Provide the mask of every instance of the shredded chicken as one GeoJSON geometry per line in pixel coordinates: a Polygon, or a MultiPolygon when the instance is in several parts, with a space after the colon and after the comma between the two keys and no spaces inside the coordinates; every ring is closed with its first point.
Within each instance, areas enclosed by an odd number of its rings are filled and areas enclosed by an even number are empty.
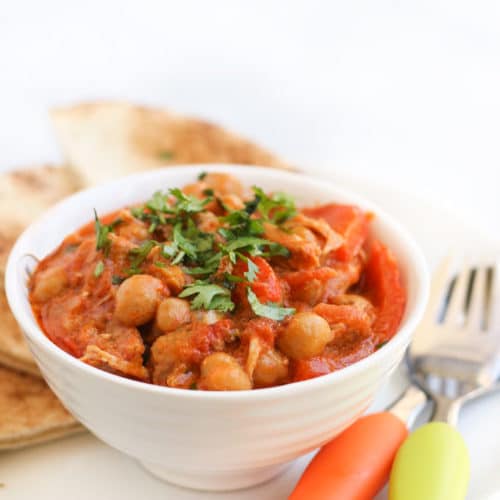
{"type": "Polygon", "coordinates": [[[262,348],[260,340],[257,336],[252,336],[249,343],[248,354],[245,369],[249,377],[251,378],[253,377],[253,373],[257,364],[260,353],[262,348]]]}
{"type": "Polygon", "coordinates": [[[95,345],[88,345],[83,356],[79,359],[84,362],[90,365],[112,373],[129,377],[144,381],[147,381],[149,377],[148,371],[140,364],[127,361],[119,357],[101,349],[95,345]]]}
{"type": "Polygon", "coordinates": [[[304,227],[309,229],[322,240],[321,254],[325,255],[338,248],[344,243],[344,238],[330,227],[330,226],[324,219],[314,219],[303,214],[300,213],[296,215],[286,223],[285,227],[289,228],[304,227]]]}
{"type": "Polygon", "coordinates": [[[287,262],[293,269],[318,267],[320,262],[321,248],[316,238],[312,232],[302,226],[295,227],[288,231],[270,223],[264,223],[264,237],[269,240],[280,244],[289,250],[291,254],[290,258],[287,262]]]}

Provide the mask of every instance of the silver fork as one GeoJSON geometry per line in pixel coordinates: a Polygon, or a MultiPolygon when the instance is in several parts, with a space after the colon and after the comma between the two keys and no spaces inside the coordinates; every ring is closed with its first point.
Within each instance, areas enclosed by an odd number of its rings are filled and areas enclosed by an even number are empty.
{"type": "Polygon", "coordinates": [[[418,329],[426,329],[426,335],[416,335],[409,352],[409,362],[416,380],[434,398],[435,406],[433,420],[444,421],[456,426],[460,409],[464,402],[477,396],[491,388],[500,374],[499,355],[500,351],[500,273],[499,264],[464,267],[457,273],[453,273],[453,258],[448,258],[439,268],[433,280],[429,305],[424,318],[418,329]]]}

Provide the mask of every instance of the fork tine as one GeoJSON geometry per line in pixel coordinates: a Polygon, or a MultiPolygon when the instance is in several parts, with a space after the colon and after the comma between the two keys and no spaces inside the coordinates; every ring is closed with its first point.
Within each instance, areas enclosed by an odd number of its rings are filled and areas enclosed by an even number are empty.
{"type": "Polygon", "coordinates": [[[486,289],[488,270],[487,266],[483,268],[479,267],[476,269],[475,278],[473,284],[469,309],[467,315],[467,326],[469,330],[480,333],[484,328],[484,320],[486,315],[485,313],[487,306],[487,300],[486,289]]]}
{"type": "Polygon", "coordinates": [[[433,276],[428,304],[421,325],[425,324],[434,325],[438,314],[442,306],[450,280],[452,266],[455,260],[454,256],[450,254],[442,260],[435,271],[433,276]]]}
{"type": "Polygon", "coordinates": [[[489,317],[487,321],[487,325],[488,331],[496,335],[500,336],[500,263],[498,261],[492,268],[492,273],[489,291],[489,297],[488,306],[489,317]]]}
{"type": "Polygon", "coordinates": [[[455,325],[461,323],[463,319],[467,292],[470,276],[470,269],[466,266],[457,276],[451,295],[449,304],[445,316],[444,323],[447,325],[455,325]]]}

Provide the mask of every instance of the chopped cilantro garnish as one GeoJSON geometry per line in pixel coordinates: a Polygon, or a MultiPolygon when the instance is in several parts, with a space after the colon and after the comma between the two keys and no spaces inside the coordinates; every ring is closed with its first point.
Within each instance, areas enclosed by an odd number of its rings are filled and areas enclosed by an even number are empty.
{"type": "Polygon", "coordinates": [[[380,342],[380,343],[376,345],[375,350],[377,350],[381,348],[387,344],[388,343],[387,339],[386,341],[380,342]]]}
{"type": "Polygon", "coordinates": [[[255,185],[252,189],[259,200],[257,207],[258,211],[262,214],[263,218],[277,224],[281,224],[293,216],[296,212],[294,200],[287,194],[279,192],[273,193],[270,197],[260,188],[255,185]]]}
{"type": "Polygon", "coordinates": [[[123,221],[119,218],[113,221],[111,224],[107,225],[102,224],[99,218],[95,209],[94,208],[95,222],[94,224],[96,236],[96,250],[102,250],[107,257],[111,245],[111,241],[109,238],[109,233],[113,232],[114,228],[123,221]]]}
{"type": "Polygon", "coordinates": [[[231,299],[231,294],[228,289],[218,285],[209,283],[202,281],[198,281],[193,284],[187,286],[179,295],[180,298],[195,296],[191,302],[191,308],[194,309],[217,310],[225,312],[232,311],[235,306],[231,299]]]}
{"type": "Polygon", "coordinates": [[[97,263],[94,270],[94,276],[97,278],[101,275],[104,270],[105,266],[104,267],[104,263],[102,260],[98,262],[97,263]]]}
{"type": "Polygon", "coordinates": [[[187,213],[196,213],[201,212],[208,203],[213,200],[209,197],[203,199],[199,199],[195,197],[187,195],[177,188],[169,189],[169,194],[175,198],[175,203],[173,209],[173,214],[180,215],[182,212],[187,213]]]}
{"type": "Polygon", "coordinates": [[[141,220],[150,222],[149,230],[152,234],[160,225],[170,224],[174,224],[179,221],[183,221],[190,214],[201,212],[204,208],[212,199],[211,196],[201,200],[192,196],[186,195],[179,188],[174,188],[165,193],[159,191],[155,192],[150,200],[149,200],[141,207],[134,207],[131,211],[132,215],[141,220]]]}
{"type": "Polygon", "coordinates": [[[127,270],[128,274],[136,274],[140,272],[140,267],[146,259],[153,248],[159,244],[156,240],[146,240],[139,246],[130,250],[129,253],[129,257],[131,260],[131,267],[127,270]]]}
{"type": "Polygon", "coordinates": [[[150,200],[146,202],[146,207],[155,212],[162,212],[167,213],[168,209],[166,198],[161,191],[156,191],[150,200]]]}
{"type": "Polygon", "coordinates": [[[196,259],[197,253],[197,247],[195,243],[191,241],[191,239],[184,236],[182,232],[182,223],[178,223],[174,226],[173,235],[173,240],[178,249],[186,255],[192,259],[196,259]]]}
{"type": "Polygon", "coordinates": [[[264,231],[262,220],[253,218],[250,217],[252,212],[249,213],[246,209],[239,210],[231,211],[225,216],[221,217],[221,221],[225,223],[230,227],[227,229],[234,237],[239,236],[260,236],[264,231]]]}
{"type": "MultiPolygon", "coordinates": [[[[191,308],[228,312],[234,310],[235,304],[231,298],[231,290],[239,283],[248,284],[258,280],[259,268],[251,258],[257,256],[289,256],[288,248],[264,238],[264,222],[281,225],[296,213],[293,199],[282,193],[275,193],[269,196],[261,188],[253,187],[254,197],[246,202],[241,210],[234,210],[218,200],[225,214],[219,218],[220,226],[216,233],[199,230],[197,217],[214,198],[214,189],[208,188],[203,191],[205,198],[201,199],[191,196],[176,188],[164,192],[158,191],[141,207],[131,208],[132,215],[138,219],[149,223],[149,230],[161,241],[147,240],[129,252],[130,268],[126,271],[127,275],[138,273],[153,248],[159,245],[160,255],[174,265],[182,265],[184,272],[199,277],[198,281],[185,287],[178,297],[191,299],[191,308]],[[231,275],[231,265],[226,267],[225,258],[235,265],[239,259],[247,263],[247,269],[242,276],[231,275]],[[165,234],[171,234],[169,241],[163,242],[160,238],[165,234]]],[[[273,303],[262,304],[251,289],[247,286],[247,298],[254,314],[280,321],[295,310],[273,303]]],[[[103,226],[96,216],[96,230],[99,248],[105,250],[109,248],[108,237],[114,226],[103,226]]],[[[118,284],[125,279],[114,275],[111,282],[118,284]]],[[[152,264],[161,268],[166,265],[163,261],[156,261],[152,264]]],[[[199,179],[203,179],[206,174],[201,172],[199,179]]]]}
{"type": "Polygon", "coordinates": [[[253,282],[254,282],[257,276],[258,271],[259,273],[259,268],[251,259],[247,258],[246,260],[248,268],[248,270],[244,273],[245,279],[246,277],[248,281],[253,282]]]}
{"type": "Polygon", "coordinates": [[[203,171],[197,176],[197,179],[201,181],[207,176],[207,172],[203,171]]]}
{"type": "Polygon", "coordinates": [[[270,302],[266,304],[262,304],[258,299],[254,292],[249,288],[247,288],[247,297],[250,305],[253,311],[256,315],[268,318],[273,320],[280,321],[286,317],[295,313],[295,309],[282,307],[275,303],[270,302]]]}

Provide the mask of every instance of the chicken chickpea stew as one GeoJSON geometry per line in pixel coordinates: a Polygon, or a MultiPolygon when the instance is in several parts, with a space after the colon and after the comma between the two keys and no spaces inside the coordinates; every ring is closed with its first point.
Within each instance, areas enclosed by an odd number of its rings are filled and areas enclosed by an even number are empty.
{"type": "Polygon", "coordinates": [[[295,382],[327,374],[360,360],[381,347],[396,333],[405,309],[406,297],[397,263],[391,251],[369,233],[372,216],[355,206],[331,203],[299,209],[287,193],[267,193],[258,187],[247,188],[229,174],[201,173],[197,181],[184,187],[157,192],[145,203],[100,216],[64,239],[56,250],[39,262],[29,281],[30,304],[41,327],[49,339],[66,352],[88,364],[114,374],[148,383],[177,388],[221,391],[258,389],[295,382]]]}

